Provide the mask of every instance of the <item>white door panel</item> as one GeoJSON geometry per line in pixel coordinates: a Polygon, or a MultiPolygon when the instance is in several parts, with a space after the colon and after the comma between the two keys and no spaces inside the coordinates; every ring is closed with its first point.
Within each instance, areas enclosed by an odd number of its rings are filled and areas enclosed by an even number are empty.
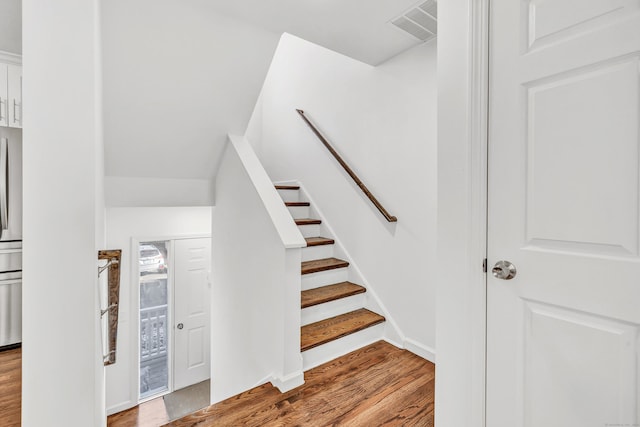
{"type": "Polygon", "coordinates": [[[174,301],[175,311],[174,389],[179,389],[205,380],[210,377],[209,323],[210,319],[209,309],[210,305],[208,275],[210,268],[210,254],[211,238],[206,238],[176,240],[174,244],[175,262],[175,297],[174,301]]]}
{"type": "Polygon", "coordinates": [[[607,425],[637,425],[640,421],[639,405],[640,283],[640,3],[636,0],[494,0],[491,4],[488,254],[487,351],[487,427],[601,427],[607,425]],[[508,260],[517,267],[517,276],[510,281],[495,279],[490,268],[499,260],[508,260]]]}

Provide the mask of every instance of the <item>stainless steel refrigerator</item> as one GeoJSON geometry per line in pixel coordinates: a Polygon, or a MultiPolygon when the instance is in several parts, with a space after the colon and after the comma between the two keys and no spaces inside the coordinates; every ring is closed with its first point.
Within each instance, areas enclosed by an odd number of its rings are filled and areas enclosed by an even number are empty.
{"type": "Polygon", "coordinates": [[[16,136],[15,138],[0,138],[0,302],[0,350],[20,345],[22,334],[22,202],[22,142],[20,137],[16,136]]]}

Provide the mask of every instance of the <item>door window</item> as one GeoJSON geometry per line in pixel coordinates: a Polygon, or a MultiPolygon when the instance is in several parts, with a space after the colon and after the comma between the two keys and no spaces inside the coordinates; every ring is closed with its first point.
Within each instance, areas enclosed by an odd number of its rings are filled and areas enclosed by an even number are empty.
{"type": "Polygon", "coordinates": [[[140,321],[140,346],[139,350],[140,358],[140,400],[169,391],[169,348],[168,325],[169,320],[168,251],[168,241],[160,242],[144,242],[139,245],[139,281],[140,303],[139,315],[140,321]]]}

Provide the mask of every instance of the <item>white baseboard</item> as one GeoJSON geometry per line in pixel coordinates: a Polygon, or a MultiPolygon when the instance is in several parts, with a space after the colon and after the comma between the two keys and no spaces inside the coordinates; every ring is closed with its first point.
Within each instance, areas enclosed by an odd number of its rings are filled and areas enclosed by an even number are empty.
{"type": "Polygon", "coordinates": [[[401,344],[394,340],[387,337],[384,337],[383,340],[388,343],[392,345],[397,348],[401,349],[405,349],[405,346],[401,344]]]}
{"type": "Polygon", "coordinates": [[[404,341],[404,348],[413,353],[435,364],[436,358],[435,349],[429,347],[411,339],[407,338],[404,341]]]}
{"type": "Polygon", "coordinates": [[[300,371],[288,375],[282,378],[273,377],[270,382],[282,393],[289,391],[304,384],[304,372],[300,371]]]}
{"type": "Polygon", "coordinates": [[[132,408],[138,405],[138,403],[137,402],[129,401],[125,401],[112,406],[106,408],[106,412],[107,416],[108,416],[127,410],[132,408]]]}

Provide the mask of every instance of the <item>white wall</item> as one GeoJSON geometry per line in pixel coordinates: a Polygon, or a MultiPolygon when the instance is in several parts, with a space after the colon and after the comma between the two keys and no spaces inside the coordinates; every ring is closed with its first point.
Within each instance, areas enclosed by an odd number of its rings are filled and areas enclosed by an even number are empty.
{"type": "Polygon", "coordinates": [[[406,346],[421,354],[432,358],[435,345],[435,272],[438,268],[435,259],[437,179],[436,114],[436,42],[423,44],[400,55],[377,67],[370,66],[289,35],[283,35],[247,133],[248,138],[255,146],[272,180],[300,180],[317,203],[339,238],[406,337],[406,346]],[[387,222],[330,155],[296,113],[295,108],[303,109],[391,214],[399,217],[396,225],[387,222]]]}
{"type": "Polygon", "coordinates": [[[214,188],[212,179],[178,179],[123,177],[105,177],[106,204],[110,207],[160,207],[183,206],[212,206],[214,202],[214,188]]]}
{"type": "Polygon", "coordinates": [[[301,247],[304,241],[289,217],[282,228],[290,227],[294,233],[284,233],[299,240],[297,248],[286,249],[279,222],[275,220],[271,207],[280,209],[283,217],[288,215],[274,188],[257,162],[249,144],[245,142],[243,151],[232,142],[227,145],[216,181],[216,211],[212,229],[213,265],[212,296],[212,368],[211,401],[217,402],[270,380],[284,390],[303,383],[299,330],[300,320],[300,277],[301,247]],[[271,191],[275,204],[264,203],[266,190],[271,191]]]}
{"type": "Polygon", "coordinates": [[[228,132],[242,133],[246,127],[278,41],[278,35],[219,14],[210,0],[111,0],[102,2],[104,59],[106,170],[107,176],[195,179],[210,179],[214,177],[228,132]]]}
{"type": "MultiPolygon", "coordinates": [[[[97,250],[106,249],[106,245],[105,182],[104,174],[105,168],[104,148],[103,103],[102,52],[100,17],[100,9],[97,4],[94,10],[94,36],[96,40],[94,54],[95,73],[94,94],[94,106],[96,117],[94,133],[96,146],[95,165],[95,236],[97,250]]],[[[106,424],[106,372],[102,358],[96,361],[96,384],[100,384],[96,391],[96,400],[99,404],[99,410],[96,414],[96,427],[106,424]]],[[[101,317],[96,316],[95,330],[100,342],[96,344],[98,353],[104,356],[104,348],[103,323],[101,317]]],[[[100,298],[100,286],[95,299],[96,306],[102,309],[100,298]]],[[[100,278],[97,278],[98,284],[102,283],[100,278]]]]}
{"type": "Polygon", "coordinates": [[[65,0],[44,4],[40,1],[23,0],[24,27],[23,52],[24,137],[23,152],[24,177],[23,332],[22,425],[28,427],[50,426],[81,427],[106,425],[103,396],[104,376],[99,337],[97,295],[97,251],[100,245],[100,194],[96,191],[100,184],[101,145],[98,136],[100,128],[98,44],[97,24],[98,10],[97,1],[65,0]],[[62,45],[65,51],[74,55],[61,54],[62,45]]]}
{"type": "Polygon", "coordinates": [[[477,96],[484,80],[482,74],[477,72],[473,60],[483,58],[480,44],[472,43],[472,30],[479,28],[481,12],[488,2],[480,0],[446,0],[438,3],[439,27],[438,78],[438,248],[437,329],[436,401],[435,424],[439,427],[484,427],[484,367],[485,281],[481,266],[485,254],[483,197],[486,201],[486,180],[483,176],[483,139],[487,134],[482,128],[481,118],[482,100],[477,96]]]}
{"type": "Polygon", "coordinates": [[[21,12],[22,6],[22,0],[2,0],[0,3],[0,51],[5,51],[20,54],[22,51],[22,16],[21,12]]]}
{"type": "Polygon", "coordinates": [[[136,270],[132,271],[132,257],[136,257],[137,253],[132,253],[132,239],[148,240],[210,234],[211,226],[212,207],[118,208],[106,209],[107,249],[122,249],[118,340],[117,345],[117,362],[106,369],[107,401],[107,412],[111,414],[137,405],[139,380],[137,368],[137,337],[138,329],[137,320],[138,286],[136,270]]]}

